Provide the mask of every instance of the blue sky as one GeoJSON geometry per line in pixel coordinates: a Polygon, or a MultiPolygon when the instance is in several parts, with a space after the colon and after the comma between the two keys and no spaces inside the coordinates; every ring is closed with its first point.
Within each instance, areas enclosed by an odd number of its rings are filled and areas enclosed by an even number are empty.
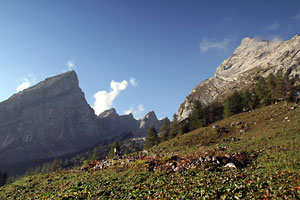
{"type": "Polygon", "coordinates": [[[159,118],[167,116],[171,118],[179,106],[195,85],[213,75],[218,65],[225,59],[230,56],[244,37],[256,37],[269,40],[287,40],[300,32],[300,0],[249,1],[231,0],[226,1],[174,0],[118,0],[96,1],[70,0],[18,1],[0,0],[0,102],[17,92],[18,85],[32,85],[50,76],[58,74],[71,68],[77,72],[81,87],[89,104],[93,107],[95,103],[95,94],[97,94],[97,110],[114,106],[120,114],[132,111],[137,118],[143,117],[148,111],[154,110],[159,118]]]}

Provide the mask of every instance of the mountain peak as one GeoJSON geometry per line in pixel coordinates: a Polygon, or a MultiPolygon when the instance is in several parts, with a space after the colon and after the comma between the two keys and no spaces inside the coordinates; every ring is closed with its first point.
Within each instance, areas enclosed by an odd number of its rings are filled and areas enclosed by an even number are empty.
{"type": "Polygon", "coordinates": [[[116,108],[112,108],[107,110],[106,110],[99,114],[99,117],[104,117],[117,116],[118,115],[115,109],[116,108]]]}
{"type": "Polygon", "coordinates": [[[238,54],[248,52],[256,51],[258,49],[266,47],[268,48],[270,43],[272,42],[265,40],[257,38],[251,38],[247,37],[242,40],[240,45],[234,52],[234,54],[238,54]]]}
{"type": "Polygon", "coordinates": [[[157,130],[160,126],[161,122],[158,120],[156,115],[154,111],[150,111],[152,112],[147,113],[143,119],[142,120],[140,124],[140,128],[147,129],[149,129],[153,124],[157,130]]]}
{"type": "Polygon", "coordinates": [[[144,119],[148,118],[146,119],[156,119],[157,121],[157,119],[156,115],[154,111],[151,111],[147,113],[144,118],[144,119]]]}
{"type": "Polygon", "coordinates": [[[20,98],[22,97],[20,96],[26,96],[30,97],[32,93],[36,94],[40,94],[40,98],[47,96],[45,97],[55,96],[61,94],[67,93],[75,89],[79,89],[80,91],[78,78],[76,72],[73,70],[67,72],[47,78],[39,83],[28,88],[11,96],[9,99],[20,98]]]}
{"type": "Polygon", "coordinates": [[[244,45],[250,43],[256,43],[265,42],[263,43],[268,42],[269,42],[271,41],[261,39],[259,38],[255,38],[245,37],[243,40],[242,38],[241,45],[244,45]]]}

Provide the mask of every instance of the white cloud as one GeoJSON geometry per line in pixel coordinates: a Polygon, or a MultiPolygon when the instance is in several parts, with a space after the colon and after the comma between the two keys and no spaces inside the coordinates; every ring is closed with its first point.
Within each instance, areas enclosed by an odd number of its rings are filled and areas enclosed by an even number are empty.
{"type": "Polygon", "coordinates": [[[30,81],[26,78],[23,79],[21,84],[17,86],[16,91],[19,92],[24,90],[25,89],[30,87],[31,85],[30,81]]]}
{"type": "Polygon", "coordinates": [[[272,23],[274,24],[269,25],[267,28],[267,30],[274,31],[280,28],[281,25],[277,22],[276,21],[272,23]]]}
{"type": "Polygon", "coordinates": [[[135,79],[136,78],[130,77],[130,81],[129,79],[130,84],[134,87],[137,87],[138,85],[138,84],[135,79]]]}
{"type": "Polygon", "coordinates": [[[131,113],[136,117],[134,118],[138,118],[145,110],[143,105],[141,104],[139,104],[136,108],[136,109],[132,106],[127,110],[123,113],[125,114],[129,114],[131,113]]]}
{"type": "Polygon", "coordinates": [[[105,91],[101,91],[97,92],[94,96],[95,100],[93,108],[96,115],[98,115],[104,111],[108,109],[112,108],[113,103],[114,99],[118,96],[121,91],[126,89],[128,85],[128,83],[125,79],[121,82],[117,82],[113,80],[112,80],[110,84],[111,89],[109,92],[105,91]]]}
{"type": "Polygon", "coordinates": [[[68,70],[72,70],[75,66],[75,64],[72,60],[68,60],[66,64],[68,68],[68,70]]]}
{"type": "Polygon", "coordinates": [[[224,39],[223,41],[219,42],[213,42],[206,39],[203,39],[201,43],[200,44],[200,50],[201,52],[205,52],[211,49],[226,50],[228,49],[228,45],[229,45],[231,40],[229,39],[224,39]]]}

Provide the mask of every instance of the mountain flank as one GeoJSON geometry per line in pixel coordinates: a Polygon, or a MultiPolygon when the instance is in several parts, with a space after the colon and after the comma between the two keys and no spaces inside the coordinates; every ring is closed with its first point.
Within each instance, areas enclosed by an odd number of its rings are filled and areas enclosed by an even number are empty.
{"type": "Polygon", "coordinates": [[[274,42],[253,38],[244,38],[239,47],[235,49],[233,55],[226,59],[217,69],[214,76],[208,79],[203,81],[193,88],[192,92],[187,96],[185,100],[180,106],[176,114],[177,116],[177,120],[181,121],[187,118],[191,113],[193,109],[193,102],[198,101],[202,102],[204,104],[208,104],[218,99],[220,100],[235,90],[240,90],[253,85],[257,76],[261,76],[265,77],[274,72],[274,74],[280,70],[294,76],[299,76],[300,70],[300,35],[296,35],[291,40],[279,42],[274,42]]]}

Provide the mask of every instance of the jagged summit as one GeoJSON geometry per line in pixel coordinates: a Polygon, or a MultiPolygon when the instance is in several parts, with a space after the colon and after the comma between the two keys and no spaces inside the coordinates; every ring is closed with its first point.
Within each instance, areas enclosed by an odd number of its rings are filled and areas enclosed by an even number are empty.
{"type": "Polygon", "coordinates": [[[101,117],[108,117],[115,116],[119,116],[116,111],[115,108],[111,108],[111,109],[106,110],[99,114],[98,116],[101,117]]]}
{"type": "Polygon", "coordinates": [[[150,111],[152,112],[147,113],[145,116],[142,120],[140,124],[139,128],[148,129],[153,125],[154,125],[156,129],[160,129],[159,128],[161,124],[162,123],[158,120],[156,115],[154,111],[150,111]]]}
{"type": "Polygon", "coordinates": [[[275,42],[254,38],[244,38],[241,42],[240,46],[235,49],[234,54],[222,62],[217,69],[214,76],[200,83],[194,87],[191,93],[180,106],[177,112],[177,117],[179,121],[186,119],[192,110],[192,102],[198,100],[205,104],[214,101],[216,98],[224,96],[235,89],[241,89],[253,83],[253,78],[258,75],[266,76],[270,73],[275,73],[279,70],[283,70],[288,72],[292,75],[299,74],[300,66],[300,35],[296,35],[292,39],[285,41],[275,42]]]}
{"type": "Polygon", "coordinates": [[[144,119],[153,120],[157,120],[157,117],[154,111],[152,111],[148,112],[145,116],[144,119]]]}

